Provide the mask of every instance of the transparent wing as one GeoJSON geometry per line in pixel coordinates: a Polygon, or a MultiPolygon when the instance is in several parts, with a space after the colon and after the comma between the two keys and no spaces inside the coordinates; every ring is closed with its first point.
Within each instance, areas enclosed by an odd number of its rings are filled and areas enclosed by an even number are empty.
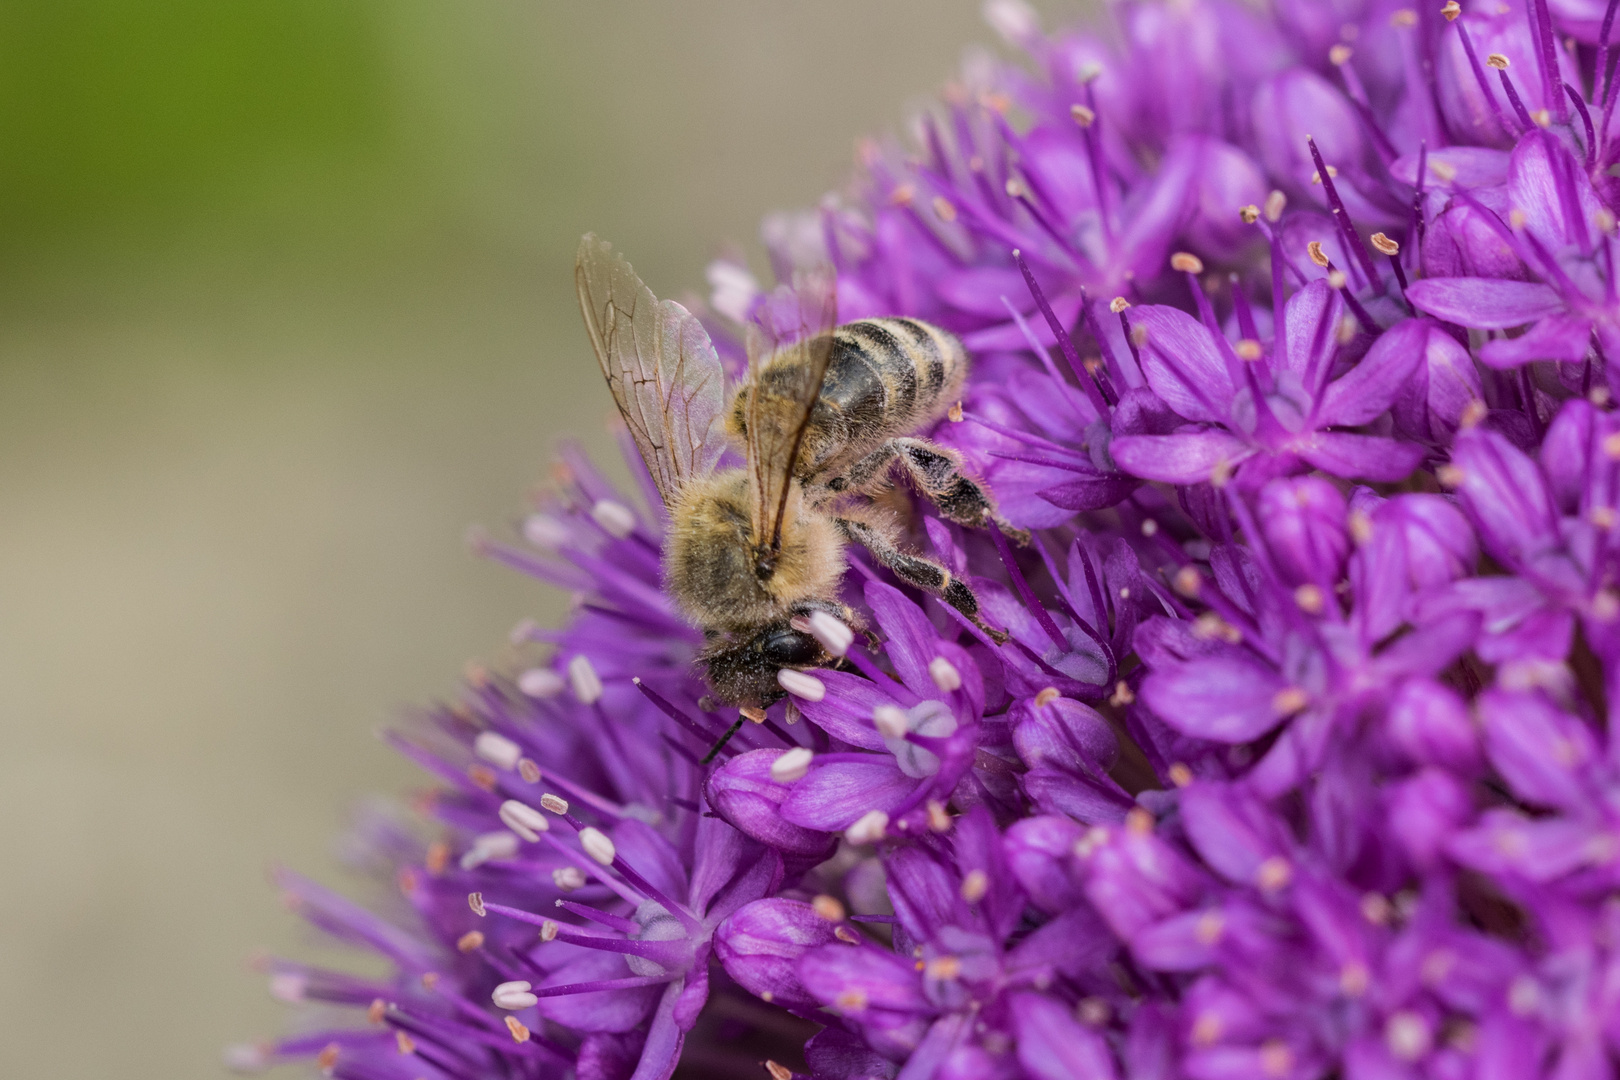
{"type": "Polygon", "coordinates": [[[755,546],[760,550],[779,551],[782,525],[793,469],[828,367],[837,312],[835,277],[829,267],[795,273],[791,289],[778,289],[762,307],[749,335],[750,380],[746,388],[747,459],[755,546]]]}
{"type": "Polygon", "coordinates": [[[669,505],[685,480],[711,472],[727,443],[719,420],[724,410],[724,372],[707,332],[687,309],[672,300],[659,301],[611,245],[587,233],[576,251],[576,287],[587,330],[607,384],[665,504],[669,505]]]}

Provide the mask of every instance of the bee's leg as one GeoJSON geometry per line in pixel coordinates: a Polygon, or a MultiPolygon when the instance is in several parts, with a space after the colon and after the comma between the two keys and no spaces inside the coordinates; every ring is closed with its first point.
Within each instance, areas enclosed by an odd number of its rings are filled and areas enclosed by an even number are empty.
{"type": "Polygon", "coordinates": [[[856,461],[838,475],[819,483],[828,490],[835,493],[867,491],[875,482],[882,479],[897,455],[898,449],[894,441],[884,443],[865,457],[856,461]]]}
{"type": "Polygon", "coordinates": [[[961,457],[957,452],[922,438],[907,437],[892,440],[889,444],[920,492],[936,505],[945,519],[965,526],[983,528],[993,523],[1020,544],[1028,543],[1029,533],[1011,526],[999,516],[989,495],[980,485],[965,474],[961,457]]]}
{"type": "Polygon", "coordinates": [[[869,522],[848,518],[835,518],[837,523],[848,539],[868,549],[879,562],[909,584],[939,596],[962,614],[999,644],[1009,639],[1006,634],[989,626],[982,620],[978,600],[967,584],[955,576],[943,565],[921,556],[900,549],[888,531],[869,522]]]}

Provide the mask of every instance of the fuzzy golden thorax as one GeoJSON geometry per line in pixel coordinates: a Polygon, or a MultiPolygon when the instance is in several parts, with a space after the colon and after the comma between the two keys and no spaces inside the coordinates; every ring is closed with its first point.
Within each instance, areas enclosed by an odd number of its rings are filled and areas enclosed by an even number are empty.
{"type": "Polygon", "coordinates": [[[667,586],[684,612],[695,624],[707,630],[748,630],[789,615],[794,605],[809,599],[835,598],[846,567],[841,534],[832,519],[807,507],[799,483],[791,483],[779,551],[763,572],[752,539],[747,471],[733,468],[691,481],[680,493],[671,510],[671,525],[664,554],[664,570],[667,586]]]}

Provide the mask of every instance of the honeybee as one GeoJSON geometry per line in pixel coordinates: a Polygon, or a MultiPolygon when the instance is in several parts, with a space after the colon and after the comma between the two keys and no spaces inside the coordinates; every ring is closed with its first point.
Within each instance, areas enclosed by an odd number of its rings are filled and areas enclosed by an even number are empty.
{"type": "Polygon", "coordinates": [[[587,233],[577,249],[575,279],[586,328],[603,374],[670,516],[662,569],[672,597],[706,638],[700,655],[712,693],[726,702],[758,709],[783,696],[776,677],[781,669],[826,666],[836,660],[809,630],[809,619],[819,610],[859,628],[859,617],[838,599],[848,542],[860,543],[902,580],[933,593],[1002,642],[1005,636],[983,624],[974,592],[940,563],[900,548],[896,523],[872,502],[895,466],[951,521],[978,528],[1000,521],[989,493],[964,473],[959,454],[914,434],[938,421],[961,394],[969,362],[958,339],[933,325],[909,318],[867,319],[836,326],[836,295],[831,273],[806,273],[795,280],[799,326],[779,339],[761,327],[749,327],[749,376],[726,403],[725,371],[701,322],[677,302],[658,300],[612,246],[587,233]],[[717,467],[728,445],[743,451],[746,468],[717,467]]]}

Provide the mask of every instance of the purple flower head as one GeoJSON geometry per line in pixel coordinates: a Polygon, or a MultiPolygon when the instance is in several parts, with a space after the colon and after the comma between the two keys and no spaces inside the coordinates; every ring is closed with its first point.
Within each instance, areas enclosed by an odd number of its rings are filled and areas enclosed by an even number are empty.
{"type": "MultiPolygon", "coordinates": [[[[981,620],[972,622],[852,548],[839,599],[862,625],[810,628],[837,662],[779,675],[786,698],[764,713],[721,714],[693,664],[704,643],[669,600],[658,570],[667,520],[657,488],[630,454],[640,500],[618,493],[573,449],[513,545],[478,536],[479,551],[578,596],[565,627],[514,632],[524,663],[472,673],[461,698],[389,738],[440,785],[420,801],[432,839],[383,818],[366,828],[366,865],[395,879],[398,898],[375,914],[289,874],[281,885],[315,926],[385,957],[388,974],[369,979],[277,960],[267,965],[276,996],[323,1007],[299,1035],[236,1056],[243,1066],[303,1057],[352,1080],[569,1075],[586,1080],[642,1080],[746,1057],[775,1079],[1046,1080],[1079,1076],[1124,1080],[1505,1080],[1612,1076],[1620,1065],[1620,474],[1620,301],[1614,276],[1620,130],[1614,0],[1517,0],[1410,8],[1389,0],[1146,0],[1114,9],[1109,30],[1048,33],[1021,2],[996,0],[986,14],[1016,59],[974,57],[902,142],[863,143],[859,180],[814,212],[773,216],[763,234],[777,280],[811,264],[835,264],[841,317],[913,316],[958,333],[972,355],[972,375],[935,437],[994,493],[1002,529],[962,529],[901,487],[880,496],[899,537],[974,590],[981,620]]],[[[706,323],[732,379],[746,378],[745,326],[783,318],[784,296],[729,259],[712,265],[706,323]]]]}

